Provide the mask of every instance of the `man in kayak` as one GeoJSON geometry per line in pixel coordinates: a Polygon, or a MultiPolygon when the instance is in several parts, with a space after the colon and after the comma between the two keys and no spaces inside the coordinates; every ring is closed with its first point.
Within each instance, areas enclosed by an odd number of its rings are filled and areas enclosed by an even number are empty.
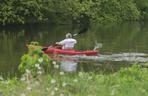
{"type": "Polygon", "coordinates": [[[56,44],[62,45],[62,49],[73,49],[75,45],[77,42],[76,40],[72,38],[72,34],[71,33],[67,33],[66,36],[67,37],[63,40],[59,42],[56,42],[56,44]]]}

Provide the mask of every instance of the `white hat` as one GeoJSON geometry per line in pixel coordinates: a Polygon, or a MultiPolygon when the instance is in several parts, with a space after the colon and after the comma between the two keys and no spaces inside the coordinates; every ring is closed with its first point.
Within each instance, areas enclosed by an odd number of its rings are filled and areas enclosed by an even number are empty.
{"type": "Polygon", "coordinates": [[[66,38],[72,38],[72,34],[71,33],[67,33],[66,36],[66,38]]]}

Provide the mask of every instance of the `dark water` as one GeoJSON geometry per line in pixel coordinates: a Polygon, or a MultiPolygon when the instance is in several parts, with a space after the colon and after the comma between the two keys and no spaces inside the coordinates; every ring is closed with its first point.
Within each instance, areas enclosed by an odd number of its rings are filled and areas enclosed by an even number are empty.
{"type": "MultiPolygon", "coordinates": [[[[77,50],[89,50],[94,48],[95,44],[96,41],[103,44],[103,47],[99,49],[100,53],[100,54],[111,55],[116,54],[117,57],[125,53],[132,53],[143,54],[147,56],[148,53],[148,23],[142,22],[127,22],[129,23],[117,24],[119,25],[113,24],[102,25],[96,24],[92,25],[92,27],[85,33],[75,36],[74,38],[78,40],[76,47],[77,50]]],[[[64,25],[52,26],[49,24],[39,24],[41,25],[36,25],[16,26],[0,27],[0,73],[3,74],[13,74],[17,73],[17,67],[20,62],[20,60],[21,56],[25,53],[27,49],[25,45],[32,41],[37,41],[42,45],[47,45],[52,44],[58,41],[62,40],[67,32],[71,32],[73,34],[79,32],[79,29],[69,25],[64,25]]],[[[89,68],[93,69],[94,67],[95,66],[90,67],[88,64],[84,65],[85,64],[80,64],[80,66],[89,66],[84,68],[84,70],[88,70],[89,68]]],[[[125,62],[121,60],[122,61],[117,64],[116,63],[118,62],[113,62],[113,63],[119,66],[120,63],[121,63],[125,62]]],[[[108,66],[104,65],[106,69],[110,66],[108,66]]],[[[109,62],[105,62],[106,65],[109,62]]],[[[147,57],[146,57],[145,56],[146,60],[147,61],[147,57]]]]}

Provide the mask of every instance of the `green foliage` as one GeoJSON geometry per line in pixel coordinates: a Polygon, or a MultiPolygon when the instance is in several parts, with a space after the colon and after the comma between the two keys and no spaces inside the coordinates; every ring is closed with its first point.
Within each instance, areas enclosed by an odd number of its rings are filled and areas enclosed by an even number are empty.
{"type": "Polygon", "coordinates": [[[115,73],[111,74],[105,74],[107,75],[92,72],[88,73],[84,72],[72,73],[56,72],[52,75],[45,75],[40,76],[40,80],[32,78],[34,80],[26,81],[19,81],[21,80],[15,78],[13,79],[0,81],[0,94],[3,96],[7,96],[11,95],[20,96],[20,95],[25,96],[51,96],[49,95],[58,96],[62,95],[71,96],[133,96],[131,95],[138,96],[147,96],[148,92],[148,82],[148,69],[140,67],[141,66],[135,65],[133,66],[128,68],[122,69],[119,71],[115,73]],[[31,82],[32,83],[27,83],[27,82],[31,82]],[[26,83],[28,84],[26,87],[26,83]]]}
{"type": "Polygon", "coordinates": [[[145,79],[146,81],[146,78],[143,78],[148,76],[146,73],[148,72],[148,70],[144,68],[142,69],[140,68],[140,64],[139,66],[135,64],[136,65],[134,65],[130,68],[128,68],[120,70],[119,75],[119,77],[123,79],[124,80],[131,82],[133,82],[133,80],[141,80],[145,79]]]}
{"type": "Polygon", "coordinates": [[[44,2],[43,4],[42,0],[30,0],[32,1],[28,0],[23,1],[13,0],[3,0],[5,1],[1,1],[0,6],[1,7],[0,12],[0,23],[4,24],[2,25],[13,23],[20,23],[22,24],[31,22],[31,23],[44,21],[45,20],[47,19],[44,14],[45,14],[46,9],[44,7],[44,2]]]}
{"type": "Polygon", "coordinates": [[[119,0],[121,7],[121,16],[123,20],[139,20],[139,16],[140,16],[139,12],[136,6],[133,2],[133,0],[127,0],[129,1],[125,0],[119,0]]]}
{"type": "Polygon", "coordinates": [[[81,0],[83,1],[77,0],[29,0],[22,1],[14,0],[2,0],[0,4],[1,9],[0,10],[0,23],[4,25],[6,24],[15,23],[20,23],[22,24],[27,23],[42,22],[49,21],[57,23],[70,23],[73,21],[79,22],[79,20],[83,19],[83,18],[84,13],[87,17],[88,16],[92,23],[93,22],[113,22],[119,22],[129,20],[138,20],[142,19],[144,20],[148,18],[148,1],[146,0],[81,0]]]}
{"type": "Polygon", "coordinates": [[[140,12],[142,21],[143,20],[148,20],[148,0],[134,0],[134,2],[135,2],[138,9],[140,12]]]}
{"type": "Polygon", "coordinates": [[[49,61],[48,60],[48,56],[47,55],[42,53],[40,45],[39,47],[37,42],[31,42],[31,44],[27,45],[28,49],[28,53],[23,55],[21,58],[21,62],[19,66],[19,70],[22,72],[24,72],[28,70],[30,70],[34,73],[36,73],[38,70],[39,69],[43,68],[44,65],[48,65],[49,61]]]}
{"type": "Polygon", "coordinates": [[[0,90],[0,94],[1,96],[9,96],[10,95],[10,92],[11,94],[15,94],[16,93],[15,91],[20,84],[20,82],[17,81],[17,78],[12,78],[12,79],[9,79],[4,81],[0,81],[0,88],[1,90],[0,90]],[[11,92],[12,92],[12,93],[11,92]]]}
{"type": "Polygon", "coordinates": [[[119,22],[121,18],[118,16],[120,16],[121,6],[119,2],[116,1],[118,0],[101,0],[101,2],[100,6],[97,7],[100,7],[100,13],[99,11],[101,18],[104,20],[102,21],[113,22],[111,21],[117,22],[119,19],[119,22]]]}

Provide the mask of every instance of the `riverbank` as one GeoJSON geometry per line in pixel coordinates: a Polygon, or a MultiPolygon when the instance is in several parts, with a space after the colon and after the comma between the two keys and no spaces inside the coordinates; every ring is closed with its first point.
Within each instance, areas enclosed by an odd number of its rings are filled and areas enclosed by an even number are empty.
{"type": "MultiPolygon", "coordinates": [[[[134,66],[127,68],[122,69],[119,71],[115,73],[111,74],[107,74],[90,72],[85,72],[67,73],[59,71],[59,69],[55,68],[53,73],[44,74],[40,74],[40,73],[35,77],[29,77],[30,71],[26,71],[25,75],[24,75],[20,78],[16,78],[14,77],[13,79],[3,80],[3,78],[0,78],[0,95],[5,96],[13,95],[18,96],[147,96],[148,92],[148,78],[147,80],[148,69],[146,68],[142,68],[139,66],[135,66],[134,64],[134,66]]],[[[53,64],[55,63],[54,61],[53,64]]]]}

